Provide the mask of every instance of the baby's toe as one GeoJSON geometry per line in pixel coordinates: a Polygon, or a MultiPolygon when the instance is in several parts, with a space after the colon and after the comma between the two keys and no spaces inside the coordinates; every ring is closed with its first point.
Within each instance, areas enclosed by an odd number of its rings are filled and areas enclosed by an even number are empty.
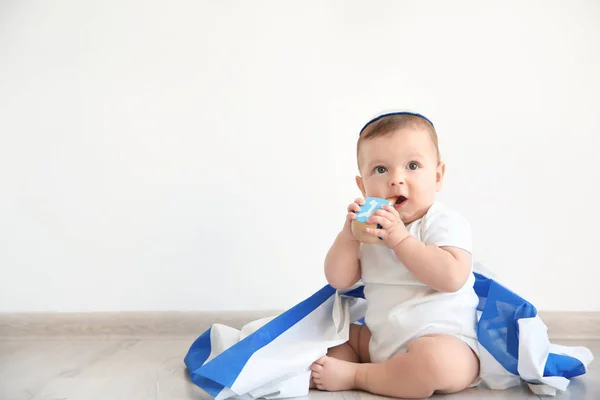
{"type": "Polygon", "coordinates": [[[324,365],[324,364],[328,358],[327,356],[324,356],[320,358],[313,363],[313,365],[317,364],[318,365],[322,365],[320,366],[324,365]]]}

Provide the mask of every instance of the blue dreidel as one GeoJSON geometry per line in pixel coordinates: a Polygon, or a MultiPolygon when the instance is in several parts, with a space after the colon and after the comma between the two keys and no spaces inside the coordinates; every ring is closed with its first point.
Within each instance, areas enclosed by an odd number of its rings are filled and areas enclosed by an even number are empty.
{"type": "Polygon", "coordinates": [[[379,242],[381,239],[366,232],[366,228],[382,228],[377,224],[367,224],[366,221],[370,218],[372,214],[386,204],[390,205],[394,203],[387,199],[372,197],[368,197],[365,201],[365,203],[357,214],[357,218],[351,222],[351,228],[355,237],[362,243],[371,244],[379,242]]]}

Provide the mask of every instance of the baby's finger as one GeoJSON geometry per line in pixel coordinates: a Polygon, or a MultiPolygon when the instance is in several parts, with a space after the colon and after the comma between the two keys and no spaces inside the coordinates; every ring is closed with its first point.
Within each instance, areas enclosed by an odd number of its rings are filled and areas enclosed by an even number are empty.
{"type": "Polygon", "coordinates": [[[348,211],[351,212],[359,212],[360,210],[360,206],[356,203],[351,203],[348,207],[348,211]]]}
{"type": "Polygon", "coordinates": [[[374,216],[380,216],[385,218],[391,221],[396,221],[398,218],[399,217],[393,214],[393,213],[386,210],[380,209],[373,213],[374,216]]]}
{"type": "Polygon", "coordinates": [[[386,235],[387,231],[383,229],[367,228],[366,227],[365,232],[371,235],[376,236],[383,239],[384,237],[385,239],[386,235]]]}
{"type": "Polygon", "coordinates": [[[366,204],[365,199],[361,198],[357,198],[356,200],[355,198],[355,203],[356,203],[360,206],[364,206],[362,205],[366,204]]]}
{"type": "Polygon", "coordinates": [[[353,220],[357,218],[355,213],[351,212],[350,211],[347,215],[347,220],[353,220]]]}
{"type": "Polygon", "coordinates": [[[387,229],[391,227],[392,223],[392,221],[391,221],[385,217],[381,216],[371,216],[367,221],[368,224],[379,224],[383,229],[387,229]]]}
{"type": "Polygon", "coordinates": [[[395,216],[399,217],[399,213],[398,212],[393,206],[388,205],[384,205],[383,204],[382,209],[389,212],[395,216]]]}

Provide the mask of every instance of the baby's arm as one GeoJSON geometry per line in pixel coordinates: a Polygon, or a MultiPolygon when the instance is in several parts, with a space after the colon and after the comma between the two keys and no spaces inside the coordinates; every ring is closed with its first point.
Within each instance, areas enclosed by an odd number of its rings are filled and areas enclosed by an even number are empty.
{"type": "Polygon", "coordinates": [[[433,289],[443,292],[456,292],[465,284],[471,272],[472,258],[470,253],[460,248],[444,246],[440,247],[433,245],[427,245],[416,238],[412,236],[408,236],[394,248],[394,252],[403,264],[422,282],[433,289]]]}
{"type": "Polygon", "coordinates": [[[353,236],[349,236],[347,232],[343,231],[338,234],[335,241],[331,247],[325,259],[325,275],[328,282],[331,286],[337,289],[346,289],[354,285],[361,278],[361,271],[359,257],[359,253],[360,243],[353,236]]]}
{"type": "Polygon", "coordinates": [[[397,210],[384,204],[381,210],[376,211],[367,223],[380,224],[381,229],[366,229],[368,233],[381,236],[386,245],[393,250],[398,258],[421,282],[434,289],[443,292],[455,292],[462,288],[471,273],[471,255],[470,251],[472,244],[470,227],[466,220],[456,212],[443,210],[435,212],[421,222],[422,234],[422,241],[411,235],[401,220],[397,210]]]}
{"type": "Polygon", "coordinates": [[[331,286],[337,289],[346,289],[354,285],[361,277],[361,272],[359,256],[360,247],[360,243],[353,234],[351,228],[351,223],[356,217],[356,212],[360,211],[360,206],[365,205],[365,199],[358,198],[348,206],[346,220],[343,228],[336,238],[327,255],[325,261],[325,275],[328,282],[331,286]]]}

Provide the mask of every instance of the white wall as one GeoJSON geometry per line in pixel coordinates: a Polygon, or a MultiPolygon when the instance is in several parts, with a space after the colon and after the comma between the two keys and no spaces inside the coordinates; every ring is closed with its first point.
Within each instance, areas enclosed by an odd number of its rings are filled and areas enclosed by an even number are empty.
{"type": "Polygon", "coordinates": [[[468,216],[476,235],[476,257],[542,310],[600,310],[597,227],[600,223],[598,149],[600,138],[600,4],[596,1],[301,1],[71,2],[1,2],[0,12],[0,311],[195,310],[284,309],[326,284],[321,268],[325,253],[343,223],[346,205],[359,194],[355,186],[355,142],[360,126],[381,109],[406,108],[423,112],[435,122],[448,168],[446,187],[440,198],[468,216]]]}

